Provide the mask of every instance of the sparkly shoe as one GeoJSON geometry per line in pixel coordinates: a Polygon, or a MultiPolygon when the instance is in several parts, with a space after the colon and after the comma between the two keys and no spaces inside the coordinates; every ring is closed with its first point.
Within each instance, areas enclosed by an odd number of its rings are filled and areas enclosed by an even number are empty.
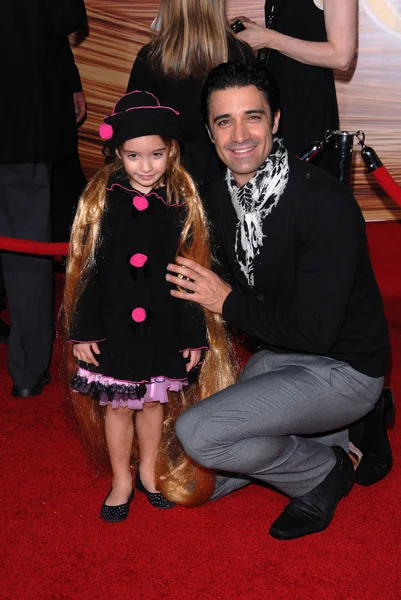
{"type": "Polygon", "coordinates": [[[135,480],[135,484],[138,491],[144,493],[147,497],[150,504],[158,508],[169,508],[175,506],[175,503],[168,500],[163,496],[160,492],[152,493],[147,490],[142,483],[138,472],[135,480]]]}
{"type": "Polygon", "coordinates": [[[110,522],[119,522],[123,521],[127,518],[129,513],[130,505],[134,497],[134,488],[133,488],[129,497],[128,498],[127,503],[115,506],[110,506],[106,505],[107,499],[112,491],[112,488],[111,488],[101,508],[100,515],[103,520],[110,522]]]}

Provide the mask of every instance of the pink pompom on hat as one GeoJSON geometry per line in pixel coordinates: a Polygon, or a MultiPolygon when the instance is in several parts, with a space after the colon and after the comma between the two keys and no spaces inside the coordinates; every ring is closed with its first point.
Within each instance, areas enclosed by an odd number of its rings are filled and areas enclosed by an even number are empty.
{"type": "Polygon", "coordinates": [[[102,139],[107,140],[111,139],[113,135],[113,127],[108,124],[104,123],[100,125],[99,130],[99,134],[102,139]]]}
{"type": "Polygon", "coordinates": [[[162,105],[154,94],[140,89],[126,94],[119,99],[115,105],[111,115],[104,118],[104,123],[99,126],[99,134],[109,147],[115,149],[127,140],[144,136],[155,135],[179,141],[182,139],[182,133],[179,114],[174,108],[162,105]]]}

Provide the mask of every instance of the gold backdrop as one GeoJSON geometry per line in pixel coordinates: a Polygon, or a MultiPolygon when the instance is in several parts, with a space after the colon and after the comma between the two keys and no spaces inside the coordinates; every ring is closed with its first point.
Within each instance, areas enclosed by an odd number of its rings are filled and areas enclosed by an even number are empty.
{"type": "MultiPolygon", "coordinates": [[[[397,183],[401,185],[401,166],[399,157],[401,143],[401,0],[360,0],[359,13],[359,36],[358,53],[351,70],[346,74],[339,73],[336,79],[342,129],[350,131],[365,130],[367,144],[373,147],[397,183]]],[[[137,52],[149,40],[150,32],[149,26],[158,11],[159,0],[86,0],[89,23],[89,35],[74,50],[88,104],[88,116],[80,131],[80,153],[85,170],[89,176],[102,165],[101,144],[97,131],[104,115],[109,114],[116,99],[124,93],[131,67],[137,52]]],[[[357,146],[355,146],[353,180],[355,194],[367,220],[401,219],[401,211],[375,184],[372,176],[367,174],[357,146]]],[[[245,14],[263,25],[263,0],[228,0],[228,13],[230,17],[239,14],[245,14]]]]}

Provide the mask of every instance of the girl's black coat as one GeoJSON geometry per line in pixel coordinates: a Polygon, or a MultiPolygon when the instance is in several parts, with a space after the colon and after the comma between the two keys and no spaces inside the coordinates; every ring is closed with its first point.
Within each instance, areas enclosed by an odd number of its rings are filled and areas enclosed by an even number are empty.
{"type": "Polygon", "coordinates": [[[182,349],[207,347],[206,332],[203,314],[194,304],[184,302],[169,295],[172,287],[165,279],[167,263],[174,261],[180,234],[185,217],[185,206],[167,205],[165,187],[145,195],[140,193],[123,180],[113,179],[108,186],[107,208],[102,219],[101,240],[96,255],[96,266],[78,302],[70,336],[71,341],[100,341],[99,369],[83,364],[85,368],[122,380],[138,382],[147,381],[153,376],[164,376],[175,379],[186,378],[185,360],[182,356],[182,349]],[[130,258],[137,253],[145,254],[148,258],[142,269],[131,266],[130,258]],[[145,308],[147,317],[143,323],[135,323],[132,318],[132,310],[138,307],[145,308]],[[148,210],[138,211],[133,204],[133,199],[137,196],[146,197],[149,203],[148,210]]]}
{"type": "Polygon", "coordinates": [[[357,370],[371,377],[381,377],[386,373],[389,351],[388,331],[381,297],[368,254],[364,219],[355,198],[345,186],[320,168],[315,168],[290,157],[288,184],[277,205],[265,219],[263,225],[263,242],[254,264],[254,286],[250,286],[239,268],[235,250],[235,242],[238,220],[224,177],[204,188],[201,192],[214,232],[216,254],[231,276],[233,290],[227,297],[223,305],[223,318],[257,339],[272,352],[289,353],[294,352],[325,356],[347,363],[357,370]]]}

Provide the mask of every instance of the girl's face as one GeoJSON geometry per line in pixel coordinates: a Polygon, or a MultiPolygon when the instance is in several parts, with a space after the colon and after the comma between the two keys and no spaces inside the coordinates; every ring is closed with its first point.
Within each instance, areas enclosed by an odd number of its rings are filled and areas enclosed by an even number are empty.
{"type": "Polygon", "coordinates": [[[162,177],[166,172],[169,155],[169,149],[160,136],[154,135],[130,139],[124,142],[117,153],[122,162],[131,184],[134,188],[143,193],[147,193],[151,191],[155,185],[162,177]]]}

